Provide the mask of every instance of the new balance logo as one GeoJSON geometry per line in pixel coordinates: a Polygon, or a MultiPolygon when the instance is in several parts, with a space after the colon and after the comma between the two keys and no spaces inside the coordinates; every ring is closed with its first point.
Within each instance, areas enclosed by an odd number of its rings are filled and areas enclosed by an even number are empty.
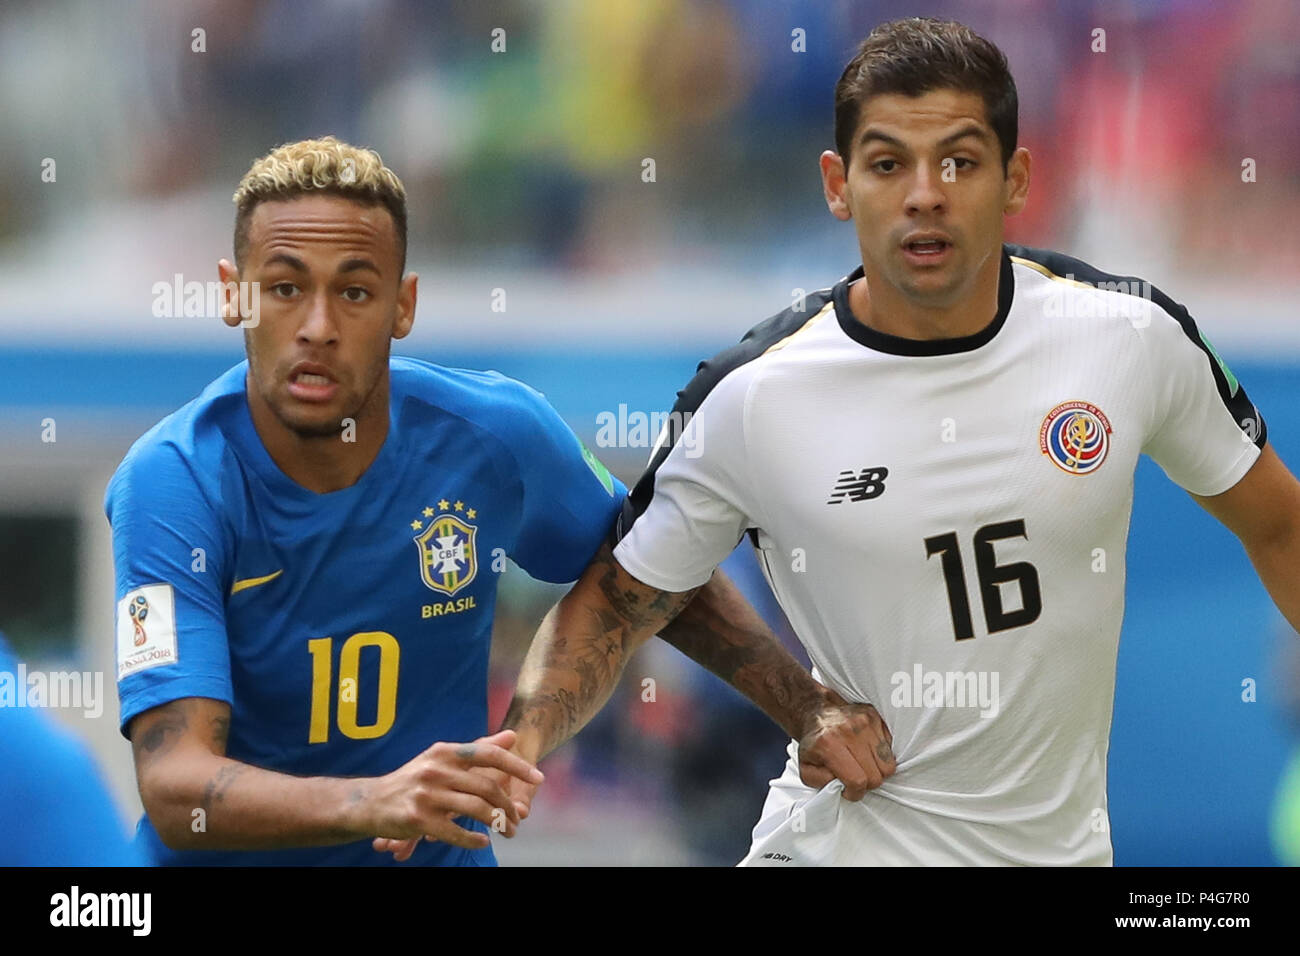
{"type": "Polygon", "coordinates": [[[855,502],[875,498],[881,495],[885,489],[884,479],[889,475],[886,467],[864,468],[859,472],[848,470],[841,471],[827,504],[839,504],[846,500],[855,502]]]}

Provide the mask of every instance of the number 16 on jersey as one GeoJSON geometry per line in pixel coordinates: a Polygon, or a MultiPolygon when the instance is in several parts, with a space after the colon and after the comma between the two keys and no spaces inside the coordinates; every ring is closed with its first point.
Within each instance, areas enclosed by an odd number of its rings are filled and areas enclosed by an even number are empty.
{"type": "MultiPolygon", "coordinates": [[[[1023,518],[983,526],[974,534],[974,547],[978,582],[986,625],[990,634],[1030,624],[1040,616],[1042,608],[1038,572],[1029,562],[1016,562],[1004,565],[997,565],[993,542],[1002,539],[1027,536],[1023,518]],[[1004,609],[1000,584],[1018,581],[1022,602],[1021,609],[1008,612],[1004,609]]],[[[956,640],[969,639],[975,637],[966,580],[956,531],[925,538],[927,558],[940,554],[956,640]]]]}

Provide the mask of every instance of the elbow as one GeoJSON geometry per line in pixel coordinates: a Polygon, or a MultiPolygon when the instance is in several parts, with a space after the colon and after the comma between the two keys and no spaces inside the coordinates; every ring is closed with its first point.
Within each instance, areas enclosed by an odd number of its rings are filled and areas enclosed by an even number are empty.
{"type": "Polygon", "coordinates": [[[139,790],[145,813],[162,843],[170,850],[192,850],[202,847],[201,840],[207,829],[206,810],[200,805],[199,792],[200,788],[184,777],[174,773],[156,772],[140,779],[139,790]]]}

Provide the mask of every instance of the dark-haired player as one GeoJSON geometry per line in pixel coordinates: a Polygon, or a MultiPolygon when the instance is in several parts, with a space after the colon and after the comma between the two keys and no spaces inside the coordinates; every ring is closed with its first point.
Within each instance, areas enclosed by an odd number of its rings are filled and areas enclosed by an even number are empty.
{"type": "Polygon", "coordinates": [[[759,552],[774,590],[824,683],[850,700],[875,703],[892,733],[898,771],[856,803],[839,799],[839,784],[810,788],[792,760],[771,789],[745,862],[753,864],[1110,864],[1106,765],[1135,466],[1143,452],[1241,539],[1278,608],[1300,628],[1300,487],[1266,442],[1262,417],[1183,307],[1139,279],[1110,275],[1059,253],[1003,244],[1003,220],[1027,203],[1031,156],[1017,145],[1017,95],[1003,53],[959,23],[911,18],[877,27],[845,69],[835,91],[835,150],[821,154],[821,173],[830,213],[855,224],[862,266],[836,284],[753,328],[737,345],[704,363],[676,403],[674,420],[689,421],[696,455],[671,435],[629,497],[617,548],[605,551],[543,624],[530,652],[513,710],[521,755],[536,760],[580,724],[547,705],[559,690],[596,701],[601,677],[670,619],[661,609],[676,607],[747,534],[759,552]],[[573,663],[609,644],[605,670],[578,674],[573,663]]]}

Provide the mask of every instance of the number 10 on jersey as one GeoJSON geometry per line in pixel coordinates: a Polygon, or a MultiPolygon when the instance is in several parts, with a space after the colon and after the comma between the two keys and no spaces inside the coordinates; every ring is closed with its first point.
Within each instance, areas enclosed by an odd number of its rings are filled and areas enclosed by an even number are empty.
{"type": "Polygon", "coordinates": [[[339,655],[338,688],[334,693],[332,677],[333,638],[328,637],[308,640],[308,650],[312,660],[312,678],[309,729],[309,744],[324,743],[329,741],[331,698],[337,696],[337,726],[344,736],[353,739],[372,739],[383,736],[390,730],[395,720],[396,700],[400,647],[394,636],[386,632],[358,632],[343,642],[339,655]],[[374,723],[362,725],[357,721],[360,660],[362,649],[375,646],[379,650],[378,698],[374,723]]]}

